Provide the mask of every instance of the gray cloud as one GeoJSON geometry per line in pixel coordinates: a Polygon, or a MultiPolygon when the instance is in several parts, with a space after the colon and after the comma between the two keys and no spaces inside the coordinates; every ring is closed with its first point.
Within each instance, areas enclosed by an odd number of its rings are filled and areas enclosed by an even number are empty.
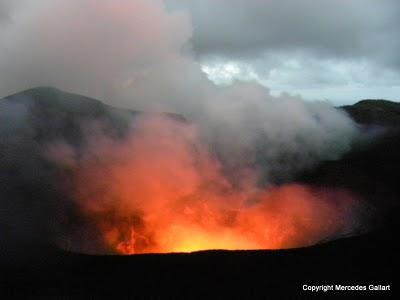
{"type": "Polygon", "coordinates": [[[9,18],[9,9],[8,4],[9,6],[9,1],[5,0],[1,0],[0,3],[0,24],[4,21],[9,18]]]}
{"type": "MultiPolygon", "coordinates": [[[[400,32],[400,2],[392,0],[379,1],[369,0],[333,1],[293,0],[251,1],[239,0],[228,1],[196,0],[189,1],[167,0],[170,10],[181,9],[190,11],[194,28],[193,43],[195,52],[206,66],[218,62],[222,67],[227,63],[240,63],[244,69],[251,69],[261,83],[277,91],[285,90],[294,93],[299,93],[309,99],[332,99],[338,103],[355,101],[363,97],[379,98],[388,96],[397,101],[400,90],[399,38],[400,32]],[[297,67],[290,66],[292,61],[297,67]]],[[[241,75],[233,78],[242,79],[241,75]]]]}
{"type": "Polygon", "coordinates": [[[10,0],[0,0],[0,33],[1,31],[1,26],[12,21],[12,19],[15,13],[24,6],[28,5],[30,0],[14,0],[16,1],[10,0]]]}
{"type": "MultiPolygon", "coordinates": [[[[188,53],[192,47],[197,60],[208,66],[217,63],[223,67],[228,63],[241,63],[240,76],[230,74],[231,79],[254,80],[268,87],[275,93],[284,91],[301,95],[307,99],[330,99],[339,104],[353,102],[361,98],[378,98],[387,97],[397,101],[400,90],[400,60],[397,49],[399,48],[400,4],[394,0],[377,1],[369,0],[357,0],[332,2],[306,0],[260,1],[256,0],[182,1],[178,0],[152,1],[146,4],[141,1],[119,1],[111,6],[125,8],[126,14],[113,9],[113,14],[106,14],[107,5],[102,1],[96,4],[92,1],[80,2],[75,1],[21,0],[16,1],[0,0],[0,32],[2,39],[0,46],[0,95],[6,95],[19,90],[21,86],[51,85],[97,97],[115,98],[115,86],[133,87],[137,98],[147,98],[146,106],[160,107],[159,97],[174,98],[176,89],[189,97],[193,87],[188,82],[198,86],[197,82],[206,80],[188,53]],[[179,77],[183,68],[191,78],[182,85],[179,77]],[[155,14],[148,15],[150,7],[155,8],[155,14]],[[252,76],[242,76],[248,69],[252,76]],[[144,20],[142,16],[146,16],[154,25],[144,20]],[[133,8],[139,13],[129,15],[133,8]],[[121,13],[117,23],[113,18],[121,13]],[[171,10],[167,13],[164,4],[171,10]],[[78,5],[82,10],[77,13],[78,5]]],[[[132,94],[127,91],[126,99],[132,94]]]]}
{"type": "Polygon", "coordinates": [[[255,0],[246,1],[242,0],[201,1],[197,0],[190,1],[166,0],[170,7],[188,9],[191,13],[194,26],[194,37],[193,41],[196,52],[202,55],[211,54],[246,56],[260,55],[267,51],[276,49],[305,50],[311,51],[315,54],[342,57],[359,57],[360,54],[377,55],[383,50],[389,52],[394,49],[393,39],[397,40],[399,29],[399,15],[400,5],[397,1],[387,0],[383,1],[363,0],[340,1],[286,0],[259,1],[255,0]]]}

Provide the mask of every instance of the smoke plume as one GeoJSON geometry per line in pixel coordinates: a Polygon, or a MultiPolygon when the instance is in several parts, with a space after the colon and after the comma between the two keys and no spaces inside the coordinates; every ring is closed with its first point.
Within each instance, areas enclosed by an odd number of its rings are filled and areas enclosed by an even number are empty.
{"type": "Polygon", "coordinates": [[[190,51],[191,24],[189,15],[185,12],[168,12],[161,0],[78,1],[25,1],[24,5],[10,11],[10,21],[2,27],[2,43],[0,47],[0,94],[5,95],[35,86],[53,86],[69,91],[98,98],[110,104],[133,109],[176,112],[199,124],[200,130],[220,153],[228,165],[252,163],[256,160],[269,160],[271,172],[282,178],[289,176],[292,169],[305,167],[320,159],[333,159],[348,149],[355,132],[352,121],[326,103],[309,103],[289,95],[274,97],[263,87],[254,83],[236,83],[228,87],[217,87],[206,78],[190,51]],[[261,157],[253,150],[261,143],[269,144],[261,157]],[[275,164],[282,152],[287,152],[289,160],[280,164],[275,164]]]}
{"type": "MultiPolygon", "coordinates": [[[[7,14],[0,26],[0,95],[3,96],[32,87],[45,85],[100,99],[113,106],[155,112],[170,112],[179,114],[187,120],[171,120],[157,117],[129,120],[129,128],[123,137],[115,137],[93,128],[93,124],[108,128],[107,124],[85,121],[78,124],[84,139],[79,145],[62,135],[52,137],[51,141],[40,141],[29,126],[34,122],[45,123],[49,120],[30,120],[31,107],[28,100],[18,104],[2,101],[0,108],[1,135],[6,137],[0,164],[11,164],[19,182],[22,173],[26,181],[43,180],[52,181],[61,168],[64,181],[53,193],[62,193],[64,198],[45,206],[57,216],[67,209],[70,215],[76,216],[91,237],[101,231],[100,243],[123,253],[190,250],[187,239],[197,232],[199,247],[258,248],[274,248],[307,245],[351,230],[348,220],[355,203],[346,193],[317,191],[297,185],[278,187],[274,185],[289,182],[300,172],[312,167],[320,161],[337,159],[350,148],[357,133],[356,127],[346,115],[324,102],[307,102],[293,95],[272,96],[266,88],[256,83],[236,82],[229,86],[217,86],[208,80],[191,51],[190,41],[192,32],[190,14],[182,11],[168,11],[161,0],[86,0],[28,1],[7,4],[7,14]],[[22,160],[28,147],[32,156],[22,160]],[[219,243],[209,243],[211,238],[219,243]]],[[[73,227],[64,240],[75,240],[73,227]]],[[[14,210],[11,204],[7,204],[7,211],[14,210]]],[[[47,223],[43,227],[59,228],[47,223]]]]}

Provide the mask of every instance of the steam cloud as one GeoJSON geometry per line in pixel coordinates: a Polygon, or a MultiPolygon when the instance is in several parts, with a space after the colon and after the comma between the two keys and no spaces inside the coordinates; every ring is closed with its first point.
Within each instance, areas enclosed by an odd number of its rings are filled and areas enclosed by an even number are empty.
{"type": "Polygon", "coordinates": [[[224,158],[231,165],[246,158],[255,161],[254,144],[261,138],[268,146],[264,154],[271,163],[269,168],[283,178],[289,174],[295,164],[300,168],[311,164],[314,160],[335,158],[348,149],[355,130],[351,120],[325,103],[309,103],[288,95],[274,97],[263,87],[254,83],[236,83],[229,87],[218,87],[208,81],[190,52],[190,41],[191,33],[190,16],[183,12],[168,12],[162,1],[124,0],[112,1],[28,1],[17,10],[10,9],[10,21],[3,26],[2,41],[0,48],[0,94],[5,95],[31,87],[46,85],[101,99],[110,104],[136,109],[177,112],[198,123],[203,135],[221,151],[224,158]],[[294,156],[296,163],[275,166],[276,158],[284,152],[294,156]]]}
{"type": "MultiPolygon", "coordinates": [[[[162,0],[108,0],[28,1],[14,3],[1,1],[0,7],[7,7],[7,13],[1,15],[0,74],[0,95],[5,95],[31,87],[46,85],[101,99],[114,106],[157,112],[165,111],[179,113],[189,120],[196,129],[195,140],[184,122],[179,127],[175,121],[171,131],[163,137],[166,129],[156,122],[160,134],[153,128],[150,134],[162,139],[148,146],[146,158],[156,160],[164,156],[174,160],[173,165],[178,166],[172,173],[158,172],[164,164],[142,164],[141,158],[132,163],[129,146],[142,147],[136,140],[142,138],[129,131],[126,138],[114,140],[90,130],[85,134],[86,146],[77,146],[61,137],[51,143],[40,144],[29,126],[30,99],[17,105],[4,100],[0,105],[1,136],[4,141],[0,163],[11,165],[18,170],[18,178],[24,174],[25,182],[37,180],[51,180],[54,170],[45,164],[36,166],[43,157],[58,166],[78,172],[77,178],[89,179],[84,172],[95,172],[92,185],[88,185],[86,191],[77,186],[84,210],[94,218],[98,216],[82,195],[107,186],[107,179],[97,175],[111,168],[106,159],[131,163],[130,177],[139,182],[149,173],[162,176],[158,180],[168,183],[170,176],[179,178],[183,188],[197,189],[206,182],[215,182],[219,185],[234,185],[239,192],[256,192],[260,187],[289,181],[300,171],[311,167],[320,160],[335,159],[349,150],[357,132],[355,125],[346,115],[324,102],[311,103],[290,95],[272,96],[266,88],[254,83],[237,82],[227,87],[216,86],[206,78],[191,52],[190,41],[192,30],[189,14],[182,11],[167,11],[162,0]],[[190,145],[201,144],[198,168],[194,168],[193,156],[186,152],[188,144],[181,141],[189,138],[190,145]],[[86,167],[95,157],[97,162],[104,162],[104,169],[86,167]],[[28,147],[32,156],[20,162],[28,147]],[[189,174],[177,174],[181,170],[188,170],[189,174]],[[168,152],[171,142],[175,146],[168,152]],[[196,181],[194,185],[184,181],[196,181]],[[33,170],[40,170],[30,176],[33,170]]],[[[76,216],[74,205],[63,199],[49,210],[61,213],[66,209],[76,216]]],[[[110,179],[116,186],[126,179],[113,174],[110,179]]],[[[10,211],[22,211],[6,201],[1,202],[10,211]]],[[[4,224],[11,224],[10,216],[1,215],[4,224]]],[[[173,198],[179,198],[194,193],[185,191],[173,198]]],[[[10,188],[2,197],[9,199],[8,193],[18,190],[10,188]]],[[[143,121],[146,127],[155,122],[143,121]]],[[[339,229],[328,229],[329,235],[339,229]]],[[[236,199],[231,206],[243,202],[236,199]]],[[[48,223],[38,227],[51,228],[48,223]]],[[[345,225],[338,230],[349,230],[345,225]]],[[[111,210],[116,207],[105,205],[111,210]]],[[[80,124],[83,129],[88,124],[80,124]]]]}

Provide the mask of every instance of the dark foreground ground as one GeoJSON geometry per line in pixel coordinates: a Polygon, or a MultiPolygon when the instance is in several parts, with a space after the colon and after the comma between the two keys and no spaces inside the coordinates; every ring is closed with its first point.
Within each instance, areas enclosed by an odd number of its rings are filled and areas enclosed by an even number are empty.
{"type": "Polygon", "coordinates": [[[393,237],[379,233],[375,233],[353,238],[348,238],[308,248],[282,251],[214,251],[185,254],[118,256],[91,256],[67,253],[48,247],[38,247],[21,249],[19,254],[25,258],[16,262],[10,258],[2,257],[0,278],[1,298],[48,298],[61,299],[77,298],[96,299],[102,297],[111,299],[126,298],[183,298],[190,299],[194,297],[206,299],[221,296],[247,299],[270,296],[287,297],[308,297],[313,294],[319,296],[375,296],[383,299],[393,295],[397,288],[394,271],[398,265],[398,248],[393,241],[393,237]],[[391,291],[363,291],[355,292],[333,291],[314,293],[301,291],[304,284],[311,285],[368,285],[391,285],[391,291]]]}

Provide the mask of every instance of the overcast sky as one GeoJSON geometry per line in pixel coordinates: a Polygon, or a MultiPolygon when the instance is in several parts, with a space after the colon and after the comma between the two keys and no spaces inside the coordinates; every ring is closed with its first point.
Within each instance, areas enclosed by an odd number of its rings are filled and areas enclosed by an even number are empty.
{"type": "Polygon", "coordinates": [[[286,91],[294,94],[298,93],[307,99],[328,99],[340,104],[356,101],[365,98],[387,98],[400,101],[400,0],[337,0],[333,1],[309,0],[167,0],[167,4],[170,9],[181,9],[190,11],[193,27],[192,43],[196,54],[211,79],[222,84],[228,84],[235,79],[256,80],[270,88],[272,92],[286,91]]]}
{"type": "MultiPolygon", "coordinates": [[[[151,0],[164,9],[165,4],[171,14],[180,10],[186,21],[167,34],[180,37],[186,42],[186,36],[193,51],[194,59],[211,80],[220,85],[229,85],[235,80],[256,81],[269,89],[273,95],[283,92],[301,96],[308,100],[330,100],[336,105],[355,102],[367,98],[384,98],[399,101],[400,94],[400,1],[396,0],[186,0],[151,0]]],[[[29,76],[38,77],[37,67],[43,68],[45,59],[62,52],[56,49],[66,40],[70,40],[69,49],[76,45],[76,52],[83,51],[77,35],[50,16],[50,12],[44,17],[46,7],[50,9],[73,28],[74,19],[83,18],[83,13],[77,13],[63,8],[69,1],[55,0],[0,0],[0,92],[1,96],[22,86],[18,81],[33,82],[29,76]],[[53,28],[47,27],[46,22],[54,22],[53,28]],[[62,40],[56,34],[61,34],[62,40]]],[[[135,34],[130,35],[129,31],[150,31],[150,22],[145,28],[138,28],[133,22],[116,18],[110,21],[122,25],[123,21],[130,26],[117,32],[113,24],[88,19],[80,23],[82,34],[102,43],[93,43],[92,48],[102,47],[111,38],[115,45],[121,44],[124,49],[135,42],[135,34]],[[93,35],[98,29],[99,35],[93,35]],[[111,32],[110,38],[105,37],[111,32]],[[92,26],[96,21],[98,26],[92,26]]],[[[52,79],[61,75],[84,82],[80,77],[64,71],[74,68],[79,75],[89,69],[77,59],[71,60],[53,58],[53,71],[57,69],[54,61],[67,62],[58,73],[40,70],[41,77],[52,79]],[[52,75],[46,77],[47,72],[52,75]]],[[[81,6],[100,5],[94,0],[81,1],[81,6]]],[[[107,62],[107,64],[126,58],[124,53],[107,62]]],[[[96,57],[91,48],[90,57],[82,58],[87,62],[96,57]]],[[[101,20],[96,10],[90,18],[101,20]]],[[[115,7],[126,1],[112,1],[115,7]]],[[[153,49],[161,39],[153,39],[153,49]]],[[[95,64],[103,67],[104,62],[99,61],[95,64]]],[[[177,49],[181,44],[173,40],[177,49]]],[[[132,0],[132,6],[140,0],[132,0]]],[[[106,71],[113,68],[104,65],[106,71]]]]}

